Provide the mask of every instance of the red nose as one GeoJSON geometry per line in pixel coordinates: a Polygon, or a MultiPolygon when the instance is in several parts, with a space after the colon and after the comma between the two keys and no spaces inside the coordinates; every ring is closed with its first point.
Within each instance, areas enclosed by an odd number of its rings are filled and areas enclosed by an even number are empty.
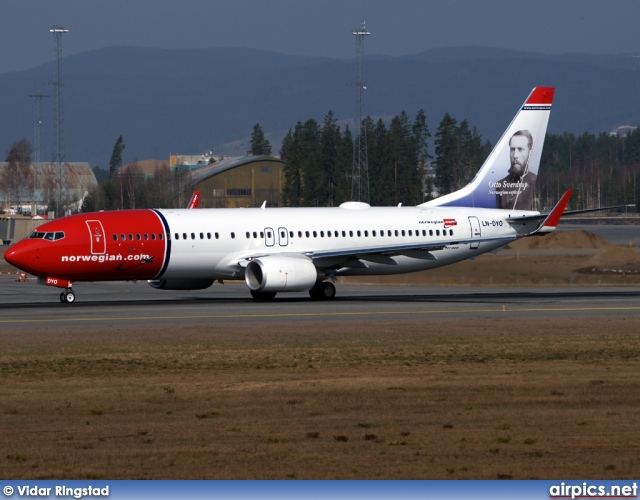
{"type": "Polygon", "coordinates": [[[35,275],[39,275],[39,250],[34,245],[34,241],[30,240],[23,240],[13,245],[5,252],[4,259],[11,265],[21,270],[35,275]]]}

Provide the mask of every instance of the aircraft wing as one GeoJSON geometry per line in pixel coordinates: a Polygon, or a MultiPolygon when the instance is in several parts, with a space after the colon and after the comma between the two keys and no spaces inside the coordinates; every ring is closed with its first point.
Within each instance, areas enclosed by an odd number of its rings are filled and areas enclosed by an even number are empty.
{"type": "Polygon", "coordinates": [[[435,242],[430,244],[423,242],[411,244],[374,245],[322,251],[298,252],[284,252],[258,254],[244,257],[239,260],[239,265],[244,268],[252,260],[276,254],[281,255],[296,255],[305,257],[312,260],[315,266],[320,268],[335,267],[362,267],[357,263],[362,260],[384,264],[398,265],[391,257],[403,255],[413,258],[429,260],[436,260],[437,256],[431,253],[449,246],[454,246],[463,244],[502,241],[505,245],[516,239],[518,235],[504,235],[506,236],[495,237],[456,239],[435,242]]]}

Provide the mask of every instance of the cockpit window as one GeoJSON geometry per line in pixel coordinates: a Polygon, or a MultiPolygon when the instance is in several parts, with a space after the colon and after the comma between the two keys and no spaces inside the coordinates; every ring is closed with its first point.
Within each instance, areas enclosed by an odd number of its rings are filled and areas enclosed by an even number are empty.
{"type": "Polygon", "coordinates": [[[49,232],[33,231],[29,236],[30,239],[43,239],[51,241],[55,241],[65,238],[65,232],[49,232]]]}

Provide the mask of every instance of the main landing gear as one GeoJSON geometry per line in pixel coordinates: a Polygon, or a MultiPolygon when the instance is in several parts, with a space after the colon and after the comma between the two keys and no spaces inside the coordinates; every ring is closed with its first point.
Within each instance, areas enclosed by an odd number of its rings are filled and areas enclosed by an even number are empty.
{"type": "Polygon", "coordinates": [[[75,300],[75,295],[72,290],[68,289],[66,290],[60,294],[60,301],[63,303],[67,303],[72,304],[75,300]]]}
{"type": "Polygon", "coordinates": [[[312,300],[331,300],[335,298],[336,293],[336,289],[334,285],[329,281],[325,281],[316,283],[313,288],[309,289],[309,295],[312,300]]]}
{"type": "MultiPolygon", "coordinates": [[[[309,295],[312,300],[317,301],[334,299],[336,294],[336,289],[332,282],[326,281],[315,283],[314,287],[309,290],[309,295]]],[[[276,292],[266,292],[250,290],[251,295],[255,300],[269,301],[274,299],[276,295],[276,292]]]]}

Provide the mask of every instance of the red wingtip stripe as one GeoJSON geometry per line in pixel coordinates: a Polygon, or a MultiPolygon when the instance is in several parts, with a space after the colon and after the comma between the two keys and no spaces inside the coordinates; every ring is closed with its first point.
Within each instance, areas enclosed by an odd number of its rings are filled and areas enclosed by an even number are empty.
{"type": "Polygon", "coordinates": [[[555,88],[551,87],[536,87],[532,92],[528,99],[526,103],[528,105],[538,104],[539,105],[551,105],[554,97],[555,88]]]}

